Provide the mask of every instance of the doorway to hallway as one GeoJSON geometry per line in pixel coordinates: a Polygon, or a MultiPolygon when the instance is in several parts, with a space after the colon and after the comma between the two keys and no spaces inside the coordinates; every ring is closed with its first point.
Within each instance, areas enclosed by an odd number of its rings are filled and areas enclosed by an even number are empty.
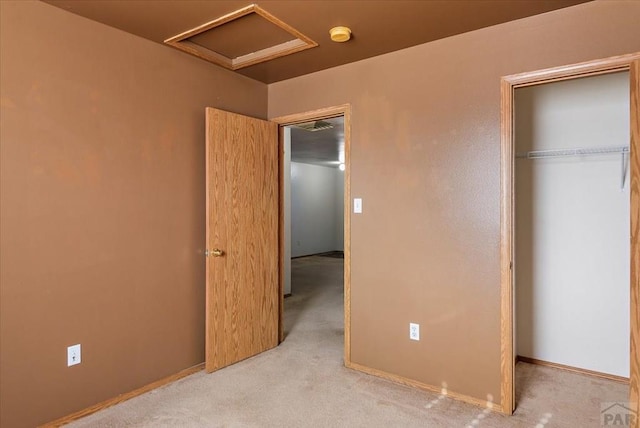
{"type": "MultiPolygon", "coordinates": [[[[350,223],[349,212],[350,202],[349,185],[350,109],[347,105],[273,119],[280,124],[281,214],[280,275],[281,281],[280,330],[280,341],[284,340],[290,328],[294,328],[295,317],[288,317],[285,325],[285,312],[290,305],[284,301],[285,294],[292,305],[296,298],[296,286],[302,291],[310,292],[309,283],[321,284],[334,290],[338,287],[344,303],[339,317],[344,319],[342,333],[344,337],[344,362],[349,365],[350,359],[349,329],[350,325],[350,223]],[[328,281],[323,275],[325,270],[333,272],[333,280],[328,281]],[[335,282],[335,273],[341,270],[342,281],[335,282]],[[326,269],[319,268],[324,264],[326,269]]],[[[305,302],[313,303],[314,299],[309,297],[305,302]]]]}

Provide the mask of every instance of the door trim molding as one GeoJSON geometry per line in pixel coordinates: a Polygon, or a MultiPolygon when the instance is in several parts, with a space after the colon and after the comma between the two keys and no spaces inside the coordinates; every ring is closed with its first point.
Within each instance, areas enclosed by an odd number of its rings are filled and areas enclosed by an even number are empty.
{"type": "Polygon", "coordinates": [[[639,412],[640,351],[640,157],[640,52],[635,53],[502,77],[501,82],[501,195],[500,248],[501,284],[500,288],[501,304],[501,405],[503,413],[511,414],[515,408],[515,369],[513,315],[513,286],[512,265],[514,252],[514,139],[513,134],[514,102],[514,92],[517,88],[622,71],[630,71],[630,167],[631,229],[630,322],[631,326],[630,349],[630,384],[629,400],[635,411],[639,412]]]}
{"type": "MultiPolygon", "coordinates": [[[[282,127],[294,124],[340,116],[344,116],[345,159],[344,200],[344,364],[348,367],[351,363],[351,340],[350,336],[351,324],[351,230],[350,204],[351,198],[351,104],[345,104],[268,119],[282,127]]],[[[282,132],[279,132],[279,153],[280,187],[279,191],[280,215],[280,245],[279,262],[280,276],[279,339],[281,343],[284,339],[283,317],[284,301],[283,295],[284,277],[284,205],[283,188],[284,172],[283,167],[284,149],[282,132]]]]}

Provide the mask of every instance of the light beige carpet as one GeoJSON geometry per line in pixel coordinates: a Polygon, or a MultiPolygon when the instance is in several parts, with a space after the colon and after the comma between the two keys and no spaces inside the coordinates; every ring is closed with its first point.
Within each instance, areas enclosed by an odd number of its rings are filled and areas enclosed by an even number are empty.
{"type": "Polygon", "coordinates": [[[431,393],[407,387],[343,368],[343,301],[342,274],[343,260],[329,257],[310,257],[293,260],[293,296],[285,300],[285,341],[277,348],[212,374],[201,372],[70,424],[75,427],[488,427],[575,428],[600,427],[600,402],[626,400],[628,389],[626,385],[549,368],[519,363],[516,368],[518,409],[513,416],[507,417],[431,393]]]}

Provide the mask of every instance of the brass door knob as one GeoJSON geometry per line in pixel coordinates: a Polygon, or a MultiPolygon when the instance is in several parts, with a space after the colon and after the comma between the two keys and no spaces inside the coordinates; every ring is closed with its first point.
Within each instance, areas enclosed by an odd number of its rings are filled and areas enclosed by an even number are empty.
{"type": "Polygon", "coordinates": [[[213,249],[211,252],[212,256],[216,257],[220,257],[224,255],[224,252],[222,250],[218,249],[213,249]]]}

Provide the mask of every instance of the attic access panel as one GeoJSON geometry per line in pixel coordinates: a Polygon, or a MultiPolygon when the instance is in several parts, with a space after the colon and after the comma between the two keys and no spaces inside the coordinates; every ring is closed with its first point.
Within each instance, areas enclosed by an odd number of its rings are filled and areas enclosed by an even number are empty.
{"type": "Polygon", "coordinates": [[[253,4],[213,20],[165,40],[164,43],[208,61],[232,70],[236,70],[297,52],[317,46],[317,43],[258,6],[253,4]]]}

